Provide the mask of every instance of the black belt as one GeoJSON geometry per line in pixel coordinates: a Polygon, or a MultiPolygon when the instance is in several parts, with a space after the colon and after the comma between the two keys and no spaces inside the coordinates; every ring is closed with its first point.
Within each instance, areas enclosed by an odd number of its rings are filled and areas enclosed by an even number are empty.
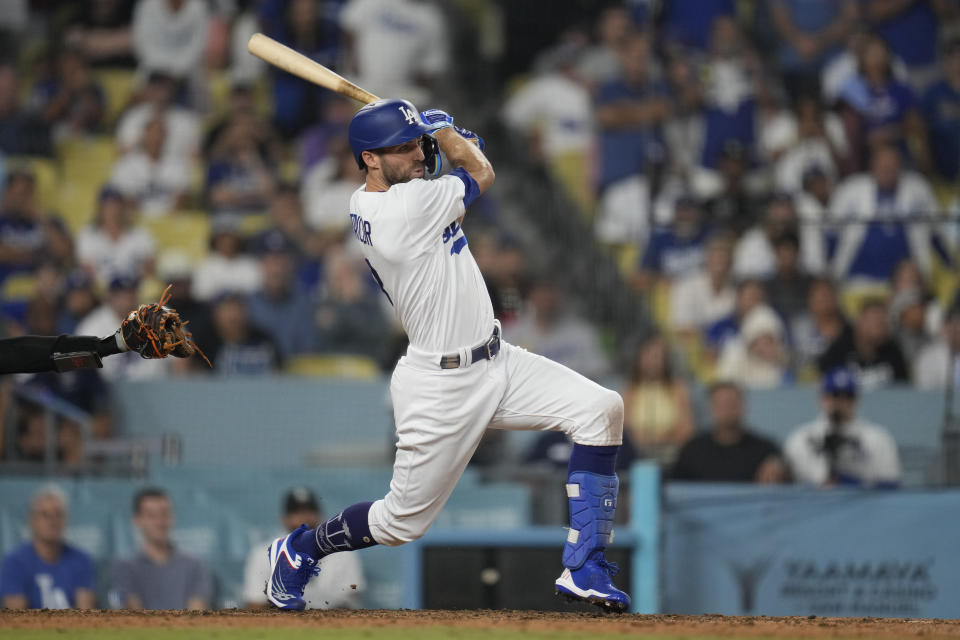
{"type": "MultiPolygon", "coordinates": [[[[471,350],[471,364],[480,360],[490,360],[499,354],[501,344],[499,327],[495,326],[492,335],[487,341],[471,350]]],[[[448,354],[441,357],[440,364],[440,369],[452,369],[460,367],[461,362],[459,354],[448,354]]]]}

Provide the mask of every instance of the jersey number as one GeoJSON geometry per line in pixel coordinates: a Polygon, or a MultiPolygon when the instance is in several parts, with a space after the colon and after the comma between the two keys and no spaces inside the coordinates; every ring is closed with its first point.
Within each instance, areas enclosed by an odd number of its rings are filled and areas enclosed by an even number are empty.
{"type": "Polygon", "coordinates": [[[392,300],[389,294],[384,287],[383,281],[376,270],[375,270],[367,258],[365,261],[372,274],[373,277],[379,286],[381,290],[387,298],[391,305],[393,306],[392,300]]]}

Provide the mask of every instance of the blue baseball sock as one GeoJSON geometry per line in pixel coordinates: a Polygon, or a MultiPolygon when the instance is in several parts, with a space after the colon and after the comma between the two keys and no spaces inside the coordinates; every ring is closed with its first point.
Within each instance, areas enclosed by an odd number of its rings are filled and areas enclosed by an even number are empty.
{"type": "Polygon", "coordinates": [[[370,533],[368,522],[368,515],[372,502],[364,502],[352,505],[335,516],[320,524],[317,528],[304,531],[290,539],[290,545],[295,551],[308,554],[315,559],[337,552],[366,548],[377,544],[370,533]]]}
{"type": "Polygon", "coordinates": [[[605,476],[611,476],[615,475],[616,460],[620,445],[606,446],[593,446],[574,444],[568,466],[568,475],[578,471],[583,471],[605,476]]]}

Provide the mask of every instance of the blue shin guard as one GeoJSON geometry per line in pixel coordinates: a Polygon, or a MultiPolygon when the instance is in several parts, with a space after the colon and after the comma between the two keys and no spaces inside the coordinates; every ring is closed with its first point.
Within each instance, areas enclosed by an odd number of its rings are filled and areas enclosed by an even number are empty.
{"type": "Polygon", "coordinates": [[[587,601],[613,610],[622,611],[630,607],[630,597],[612,584],[612,577],[619,569],[605,560],[603,551],[613,540],[613,522],[620,480],[614,475],[602,475],[584,471],[575,471],[569,474],[567,487],[570,515],[570,527],[562,558],[565,569],[555,583],[557,592],[570,598],[587,601]]]}

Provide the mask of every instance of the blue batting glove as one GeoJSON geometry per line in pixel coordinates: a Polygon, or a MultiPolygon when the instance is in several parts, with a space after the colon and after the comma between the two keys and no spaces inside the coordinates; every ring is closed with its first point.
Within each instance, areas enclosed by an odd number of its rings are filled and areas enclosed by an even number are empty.
{"type": "Polygon", "coordinates": [[[453,126],[453,117],[445,111],[438,109],[429,109],[420,113],[421,118],[425,124],[430,125],[434,131],[453,126]]]}
{"type": "Polygon", "coordinates": [[[452,128],[463,138],[477,145],[482,152],[485,146],[484,139],[477,134],[467,129],[452,124],[452,128]]]}

